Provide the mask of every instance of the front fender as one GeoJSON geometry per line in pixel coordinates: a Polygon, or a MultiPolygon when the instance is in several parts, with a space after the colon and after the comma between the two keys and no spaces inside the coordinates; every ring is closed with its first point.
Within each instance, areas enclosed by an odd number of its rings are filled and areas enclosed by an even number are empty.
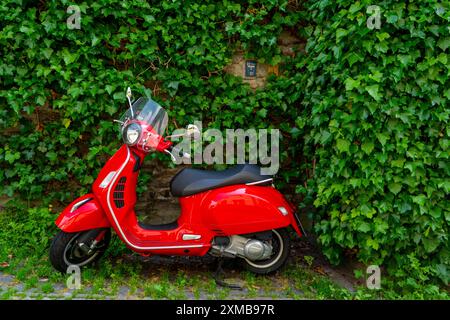
{"type": "Polygon", "coordinates": [[[95,197],[94,194],[87,194],[78,198],[65,208],[56,220],[55,222],[58,228],[65,232],[76,232],[99,228],[109,228],[111,225],[100,204],[95,197]]]}

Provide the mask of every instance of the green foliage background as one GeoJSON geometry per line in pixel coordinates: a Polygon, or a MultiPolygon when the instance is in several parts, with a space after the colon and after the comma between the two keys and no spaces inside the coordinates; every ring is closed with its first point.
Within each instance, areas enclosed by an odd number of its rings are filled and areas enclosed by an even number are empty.
{"type": "Polygon", "coordinates": [[[280,128],[282,132],[282,168],[279,174],[281,187],[296,186],[296,192],[304,199],[299,206],[311,213],[319,241],[329,259],[337,264],[345,254],[356,255],[362,262],[385,265],[391,274],[406,280],[408,291],[438,279],[448,284],[449,248],[449,119],[450,82],[449,78],[450,14],[448,2],[424,1],[417,2],[381,1],[381,30],[366,27],[368,1],[308,1],[300,5],[297,1],[129,1],[109,0],[76,3],[81,7],[81,30],[69,30],[66,25],[68,1],[10,1],[0,0],[0,181],[3,193],[11,197],[18,194],[25,198],[67,201],[87,190],[107,156],[113,153],[119,144],[113,120],[124,110],[124,88],[129,85],[142,95],[147,87],[170,112],[171,130],[202,118],[205,127],[280,128]],[[280,64],[281,76],[271,79],[266,87],[254,92],[239,79],[222,71],[238,48],[245,50],[248,56],[270,64],[280,64]],[[308,40],[305,54],[288,57],[281,54],[276,42],[282,30],[289,30],[308,40]]]}
{"type": "Polygon", "coordinates": [[[376,4],[381,8],[381,28],[372,30],[366,26],[367,17],[366,9],[371,5],[370,1],[318,1],[309,3],[308,7],[311,21],[316,25],[311,30],[307,48],[308,56],[296,65],[304,71],[293,76],[293,86],[302,93],[301,104],[305,109],[300,120],[304,124],[306,152],[318,158],[314,179],[309,182],[315,198],[314,204],[320,217],[315,229],[327,255],[332,261],[338,261],[346,249],[355,249],[359,260],[396,268],[401,267],[394,273],[400,277],[411,277],[408,286],[413,289],[430,276],[437,276],[448,284],[450,203],[449,199],[450,181],[449,150],[450,80],[449,76],[450,16],[449,3],[432,1],[409,2],[383,1],[376,4]],[[410,269],[413,265],[427,273],[419,276],[410,269]]]}

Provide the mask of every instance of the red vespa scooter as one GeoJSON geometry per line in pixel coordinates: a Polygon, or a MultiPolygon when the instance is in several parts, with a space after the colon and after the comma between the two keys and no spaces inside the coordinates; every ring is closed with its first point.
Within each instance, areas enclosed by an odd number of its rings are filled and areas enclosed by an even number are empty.
{"type": "MultiPolygon", "coordinates": [[[[220,257],[240,257],[247,269],[258,274],[267,274],[280,268],[288,259],[290,244],[287,228],[291,225],[296,233],[301,237],[300,224],[293,207],[272,185],[272,176],[261,175],[259,166],[247,164],[238,165],[223,171],[210,171],[187,168],[180,171],[172,179],[170,187],[172,195],[179,198],[181,213],[176,222],[159,225],[148,225],[138,221],[135,214],[136,188],[139,171],[145,156],[151,151],[165,152],[173,157],[174,149],[171,141],[164,140],[163,136],[168,120],[166,111],[154,101],[148,98],[140,98],[132,104],[130,88],[127,96],[130,107],[119,122],[124,144],[107,162],[93,184],[92,192],[73,201],[57,218],[56,224],[61,231],[53,239],[50,249],[50,261],[57,270],[65,272],[70,265],[84,266],[100,258],[109,244],[111,227],[130,249],[141,254],[202,256],[208,253],[220,257]]],[[[190,125],[186,135],[192,135],[199,129],[190,125]]]]}

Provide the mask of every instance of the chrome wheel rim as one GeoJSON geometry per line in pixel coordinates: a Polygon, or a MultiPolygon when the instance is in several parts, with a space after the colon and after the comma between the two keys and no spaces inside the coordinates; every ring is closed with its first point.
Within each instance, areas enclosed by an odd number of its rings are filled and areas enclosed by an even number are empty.
{"type": "MultiPolygon", "coordinates": [[[[275,230],[272,230],[272,233],[276,236],[276,240],[274,240],[278,242],[278,249],[275,255],[271,257],[268,259],[260,261],[259,263],[255,261],[252,261],[246,258],[244,258],[248,264],[256,268],[260,268],[261,269],[270,267],[277,263],[281,257],[284,251],[284,245],[283,240],[279,232],[275,230]]],[[[273,239],[272,241],[272,246],[273,244],[273,239]]]]}

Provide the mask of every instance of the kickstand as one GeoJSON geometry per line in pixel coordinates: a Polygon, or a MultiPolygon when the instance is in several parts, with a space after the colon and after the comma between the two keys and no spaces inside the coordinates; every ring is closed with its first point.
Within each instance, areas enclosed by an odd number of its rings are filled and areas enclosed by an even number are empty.
{"type": "Polygon", "coordinates": [[[235,284],[231,284],[224,281],[220,279],[222,277],[220,276],[224,274],[224,271],[222,267],[224,260],[223,258],[218,258],[218,263],[217,268],[213,276],[215,281],[218,286],[224,287],[232,289],[243,290],[243,287],[235,284]]]}

